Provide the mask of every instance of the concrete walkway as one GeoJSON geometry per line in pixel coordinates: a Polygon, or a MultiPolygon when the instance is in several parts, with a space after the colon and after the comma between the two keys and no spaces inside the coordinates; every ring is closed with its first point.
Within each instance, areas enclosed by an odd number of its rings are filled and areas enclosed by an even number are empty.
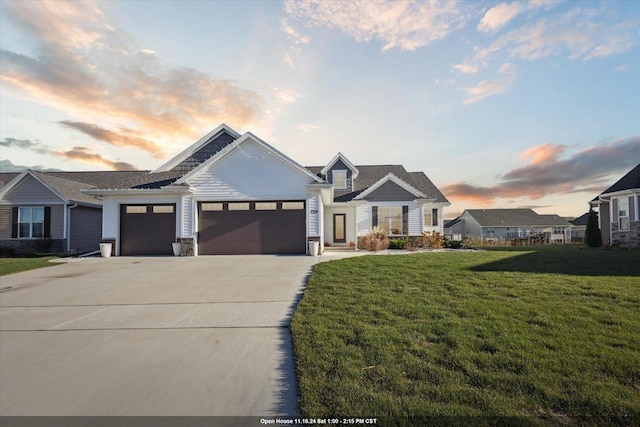
{"type": "Polygon", "coordinates": [[[314,264],[324,257],[286,256],[222,256],[218,257],[98,258],[0,277],[0,415],[185,415],[294,416],[298,414],[297,396],[290,334],[287,327],[314,264]]]}

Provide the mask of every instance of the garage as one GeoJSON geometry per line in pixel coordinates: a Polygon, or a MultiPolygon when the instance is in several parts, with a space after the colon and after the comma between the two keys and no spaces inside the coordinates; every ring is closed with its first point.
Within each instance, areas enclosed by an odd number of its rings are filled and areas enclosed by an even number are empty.
{"type": "Polygon", "coordinates": [[[176,204],[136,204],[138,205],[120,205],[120,255],[128,256],[135,255],[172,255],[172,244],[176,238],[176,204]]]}
{"type": "Polygon", "coordinates": [[[199,202],[198,209],[199,232],[198,237],[198,254],[203,255],[250,254],[306,254],[306,218],[305,201],[293,201],[217,202],[199,202]]]}

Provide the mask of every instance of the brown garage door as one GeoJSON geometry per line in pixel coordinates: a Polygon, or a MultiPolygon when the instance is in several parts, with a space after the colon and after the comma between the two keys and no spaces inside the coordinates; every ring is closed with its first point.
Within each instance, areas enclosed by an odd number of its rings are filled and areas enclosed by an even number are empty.
{"type": "Polygon", "coordinates": [[[151,204],[147,205],[121,205],[120,212],[120,255],[172,255],[172,244],[175,240],[176,232],[176,211],[175,204],[151,204]]]}
{"type": "Polygon", "coordinates": [[[203,202],[198,204],[199,224],[199,246],[198,253],[202,255],[245,254],[306,254],[306,213],[304,201],[261,201],[259,202],[203,202]]]}

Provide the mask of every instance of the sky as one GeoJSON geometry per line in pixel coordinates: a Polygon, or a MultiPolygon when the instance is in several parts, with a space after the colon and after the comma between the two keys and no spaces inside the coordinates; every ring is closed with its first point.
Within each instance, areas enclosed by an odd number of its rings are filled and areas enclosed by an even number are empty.
{"type": "Polygon", "coordinates": [[[340,151],[354,164],[403,164],[408,171],[424,171],[452,203],[444,212],[448,219],[469,208],[532,208],[538,212],[577,217],[588,210],[588,202],[640,162],[640,1],[423,1],[156,1],[0,1],[0,170],[6,172],[20,169],[97,170],[154,169],[223,122],[242,134],[248,130],[304,166],[325,165],[340,151]]]}

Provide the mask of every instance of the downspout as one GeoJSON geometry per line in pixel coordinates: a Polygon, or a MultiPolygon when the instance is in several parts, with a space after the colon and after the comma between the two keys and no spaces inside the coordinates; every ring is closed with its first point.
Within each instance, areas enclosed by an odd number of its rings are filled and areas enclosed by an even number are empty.
{"type": "Polygon", "coordinates": [[[67,243],[66,248],[67,252],[70,252],[71,250],[71,209],[75,208],[79,205],[76,202],[75,204],[67,206],[68,210],[67,221],[66,227],[67,225],[67,243]]]}

